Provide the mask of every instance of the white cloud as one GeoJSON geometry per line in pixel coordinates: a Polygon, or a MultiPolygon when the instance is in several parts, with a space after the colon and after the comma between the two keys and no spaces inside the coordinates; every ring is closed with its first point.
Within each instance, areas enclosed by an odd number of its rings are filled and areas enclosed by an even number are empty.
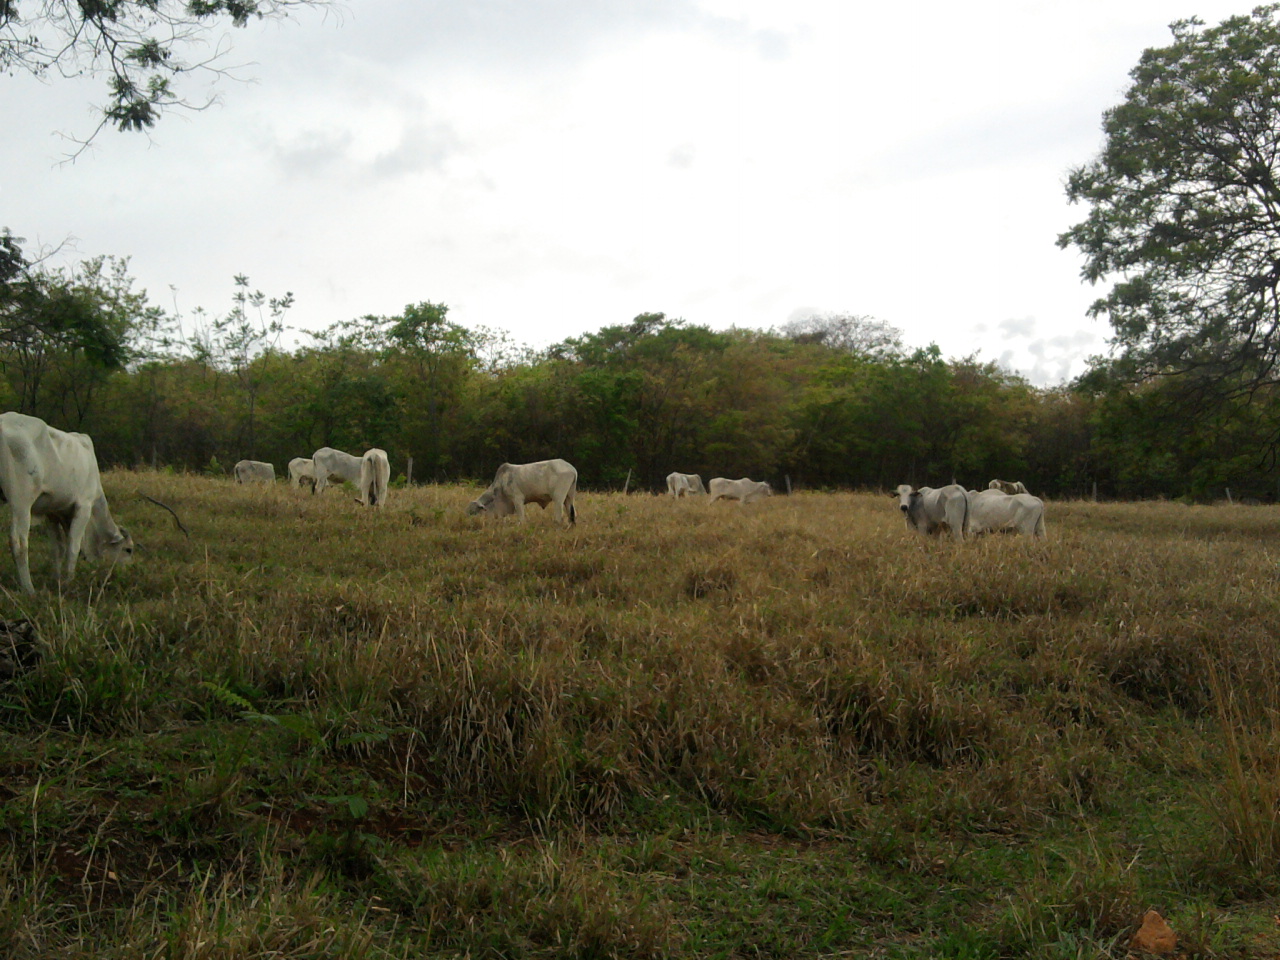
{"type": "Polygon", "coordinates": [[[1020,318],[1010,318],[1000,321],[997,326],[1002,335],[1006,338],[1011,338],[1015,337],[1028,338],[1034,335],[1037,325],[1034,317],[1024,317],[1020,318]]]}

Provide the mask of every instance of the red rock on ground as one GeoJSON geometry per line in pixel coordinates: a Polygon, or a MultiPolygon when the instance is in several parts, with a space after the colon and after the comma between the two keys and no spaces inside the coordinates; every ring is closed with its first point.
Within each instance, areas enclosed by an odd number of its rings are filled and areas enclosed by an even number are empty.
{"type": "Polygon", "coordinates": [[[1177,948],[1177,937],[1173,930],[1156,910],[1148,910],[1144,917],[1142,925],[1130,941],[1130,949],[1135,952],[1165,956],[1172,955],[1177,948]]]}

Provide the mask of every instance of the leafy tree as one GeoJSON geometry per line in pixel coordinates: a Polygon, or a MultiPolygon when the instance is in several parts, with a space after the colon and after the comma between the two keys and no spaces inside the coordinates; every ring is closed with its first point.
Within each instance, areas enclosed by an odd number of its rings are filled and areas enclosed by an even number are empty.
{"type": "Polygon", "coordinates": [[[546,357],[529,357],[525,363],[474,376],[464,397],[456,458],[463,473],[477,479],[491,479],[496,466],[503,462],[528,462],[563,456],[578,466],[583,482],[598,482],[597,476],[587,479],[588,459],[596,447],[596,432],[589,427],[594,411],[588,409],[579,378],[581,370],[572,362],[546,357]]]}
{"type": "Polygon", "coordinates": [[[155,311],[147,307],[145,294],[133,292],[125,260],[99,257],[68,269],[50,270],[31,266],[22,256],[14,238],[4,235],[10,255],[0,282],[0,370],[12,394],[9,400],[18,410],[78,426],[84,421],[93,397],[108,372],[122,368],[130,356],[128,344],[134,325],[155,317],[155,311]]]}
{"type": "Polygon", "coordinates": [[[173,82],[194,72],[222,73],[219,63],[225,45],[209,42],[209,34],[223,23],[242,28],[255,19],[284,17],[297,7],[322,5],[324,0],[67,0],[0,0],[0,71],[29,73],[38,77],[87,75],[107,78],[109,97],[96,132],[109,124],[123,131],[152,128],[166,108],[189,105],[173,82]]]}
{"type": "Polygon", "coordinates": [[[270,298],[260,291],[251,291],[248,277],[238,274],[234,279],[231,311],[206,323],[203,311],[197,311],[199,324],[190,341],[194,356],[214,369],[230,371],[244,398],[244,418],[237,445],[248,455],[256,456],[258,398],[264,383],[264,359],[275,352],[285,329],[283,318],[293,304],[293,294],[270,298]]]}
{"type": "Polygon", "coordinates": [[[869,356],[881,356],[903,352],[902,331],[888,323],[866,315],[836,314],[815,314],[786,324],[779,330],[784,336],[801,343],[819,343],[836,350],[869,356]]]}
{"type": "Polygon", "coordinates": [[[308,456],[321,445],[361,451],[369,445],[387,445],[397,416],[398,393],[382,360],[386,348],[381,319],[369,315],[359,319],[337,323],[321,333],[311,333],[315,343],[294,354],[293,381],[287,411],[291,434],[299,452],[290,455],[308,456]]]}
{"type": "Polygon", "coordinates": [[[6,290],[10,284],[20,278],[30,265],[23,254],[19,244],[25,241],[21,238],[17,238],[12,235],[8,228],[0,230],[0,291],[6,290]]]}
{"type": "Polygon", "coordinates": [[[1092,417],[1096,404],[1094,397],[1082,390],[1065,387],[1058,387],[1036,392],[1033,397],[1034,407],[1027,430],[1026,458],[1027,472],[1020,476],[1009,475],[1008,479],[1022,480],[1034,491],[1082,496],[1090,492],[1092,483],[1099,480],[1093,446],[1094,434],[1092,417]]]}
{"type": "Polygon", "coordinates": [[[709,387],[707,421],[704,427],[705,469],[721,476],[777,480],[787,451],[794,446],[791,405],[796,389],[794,355],[773,335],[738,330],[733,332],[733,342],[717,356],[712,369],[713,378],[709,387]]]}
{"type": "Polygon", "coordinates": [[[1131,381],[1167,374],[1196,374],[1187,381],[1206,391],[1246,392],[1278,379],[1280,356],[1280,27],[1276,3],[1208,28],[1195,18],[1172,23],[1173,44],[1143,52],[1123,102],[1104,115],[1105,145],[1099,158],[1071,172],[1067,186],[1069,200],[1089,204],[1088,217],[1058,237],[1059,246],[1075,245],[1085,254],[1083,277],[1093,283],[1115,278],[1109,293],[1090,308],[1094,316],[1107,316],[1115,332],[1116,372],[1131,381]]]}
{"type": "Polygon", "coordinates": [[[387,320],[384,334],[389,362],[399,361],[408,367],[400,392],[406,401],[406,417],[412,425],[412,436],[406,438],[410,449],[417,453],[421,467],[418,476],[439,479],[448,462],[446,419],[455,408],[465,380],[477,363],[477,353],[481,345],[481,336],[447,319],[448,307],[444,304],[425,301],[406,306],[400,315],[387,320]]]}

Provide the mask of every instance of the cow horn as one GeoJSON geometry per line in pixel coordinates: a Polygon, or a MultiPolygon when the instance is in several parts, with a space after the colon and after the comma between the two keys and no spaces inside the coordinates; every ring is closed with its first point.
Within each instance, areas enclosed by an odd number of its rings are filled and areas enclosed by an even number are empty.
{"type": "Polygon", "coordinates": [[[144,494],[140,494],[139,499],[148,501],[168,511],[173,517],[179,529],[190,539],[190,534],[183,524],[175,511],[166,504],[154,498],[144,494]]]}

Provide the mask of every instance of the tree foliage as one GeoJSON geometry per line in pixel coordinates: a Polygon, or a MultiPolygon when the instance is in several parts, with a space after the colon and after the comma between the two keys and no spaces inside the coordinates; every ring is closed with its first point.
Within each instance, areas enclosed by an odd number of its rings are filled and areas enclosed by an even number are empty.
{"type": "Polygon", "coordinates": [[[1089,204],[1088,217],[1058,237],[1060,246],[1076,245],[1086,256],[1082,274],[1090,283],[1114,279],[1108,294],[1093,305],[1092,313],[1109,318],[1119,352],[1114,371],[1129,381],[1167,374],[1194,374],[1186,380],[1203,390],[1247,391],[1277,379],[1280,356],[1280,25],[1276,21],[1280,6],[1273,3],[1209,28],[1194,18],[1173,23],[1173,44],[1143,52],[1123,103],[1104,114],[1105,145],[1099,158],[1071,172],[1067,186],[1069,200],[1089,204]]]}
{"type": "Polygon", "coordinates": [[[222,24],[243,27],[255,19],[283,17],[296,7],[321,5],[326,0],[0,0],[0,70],[24,72],[44,78],[54,75],[66,78],[85,75],[106,78],[109,93],[100,126],[111,125],[123,131],[152,128],[166,108],[190,105],[176,82],[194,72],[221,72],[222,43],[210,42],[210,34],[222,24]]]}
{"type": "Polygon", "coordinates": [[[0,371],[7,385],[5,401],[18,411],[39,415],[54,415],[74,426],[83,421],[91,401],[111,371],[121,369],[130,358],[131,339],[156,316],[145,304],[145,297],[133,291],[125,259],[99,257],[70,268],[51,270],[30,263],[20,250],[21,239],[0,233],[0,371]]]}
{"type": "Polygon", "coordinates": [[[834,313],[817,313],[788,323],[781,328],[782,335],[798,342],[823,344],[834,349],[872,356],[881,356],[903,352],[902,330],[871,316],[834,313]]]}
{"type": "Polygon", "coordinates": [[[983,486],[993,477],[1021,480],[1042,496],[1089,495],[1095,482],[1103,496],[1165,496],[1270,498],[1279,491],[1280,465],[1257,454],[1267,437],[1280,435],[1280,384],[1234,398],[1208,416],[1169,421],[1166,395],[1178,389],[1172,379],[1133,386],[1095,375],[1072,387],[1040,389],[992,363],[945,357],[935,345],[907,351],[852,349],[846,340],[745,329],[714,330],[654,312],[575,337],[540,352],[512,350],[504,336],[457,325],[442,302],[418,301],[392,317],[366,316],[341,322],[290,347],[283,321],[292,297],[268,297],[237,276],[226,313],[171,317],[134,289],[125,260],[101,257],[58,271],[27,263],[18,238],[0,236],[0,249],[15,252],[7,283],[0,283],[0,404],[91,435],[102,464],[164,464],[204,472],[249,457],[284,465],[325,445],[359,453],[375,445],[389,451],[395,475],[403,475],[412,456],[416,481],[490,479],[497,464],[563,457],[576,465],[583,488],[661,489],[669,471],[771,480],[776,487],[889,489],[903,482],[983,486]]]}

